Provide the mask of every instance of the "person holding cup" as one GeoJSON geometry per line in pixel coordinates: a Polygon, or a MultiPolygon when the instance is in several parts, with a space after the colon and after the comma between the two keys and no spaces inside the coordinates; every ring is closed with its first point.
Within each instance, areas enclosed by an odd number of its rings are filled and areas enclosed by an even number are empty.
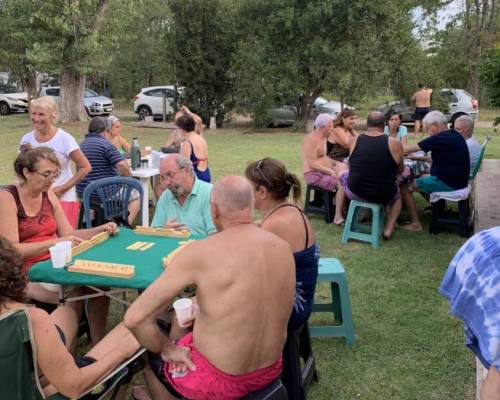
{"type": "MultiPolygon", "coordinates": [[[[34,148],[27,144],[21,146],[21,150],[14,162],[14,168],[17,178],[15,184],[3,186],[0,190],[0,235],[10,241],[22,256],[25,276],[34,263],[50,258],[48,249],[60,242],[68,241],[75,245],[101,232],[106,231],[114,235],[118,229],[115,223],[108,223],[94,228],[77,230],[70,225],[58,199],[51,186],[60,174],[60,163],[53,149],[48,147],[40,147],[34,148]]],[[[44,303],[57,303],[59,293],[47,290],[42,284],[30,282],[27,285],[27,297],[44,303]]],[[[96,334],[96,338],[103,337],[103,331],[96,334]]],[[[98,309],[107,314],[101,305],[98,309]]]]}

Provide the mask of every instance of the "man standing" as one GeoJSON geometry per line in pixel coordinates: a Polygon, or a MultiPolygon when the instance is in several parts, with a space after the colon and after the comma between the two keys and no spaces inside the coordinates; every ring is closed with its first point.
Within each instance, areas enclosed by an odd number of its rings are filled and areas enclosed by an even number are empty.
{"type": "Polygon", "coordinates": [[[466,115],[462,115],[455,120],[455,130],[460,133],[465,140],[468,147],[469,152],[470,164],[470,171],[472,172],[479,160],[480,154],[482,150],[482,146],[476,139],[473,135],[474,126],[474,122],[471,117],[466,115]]]}
{"type": "Polygon", "coordinates": [[[378,111],[372,111],[367,118],[367,132],[355,138],[350,147],[349,170],[339,175],[346,195],[349,199],[380,204],[387,206],[389,211],[383,234],[384,239],[390,239],[397,219],[400,213],[402,204],[396,181],[396,174],[403,171],[403,146],[398,140],[384,134],[385,115],[378,111]]]}
{"type": "MultiPolygon", "coordinates": [[[[104,117],[94,117],[89,124],[88,131],[80,145],[81,150],[89,162],[92,168],[91,172],[81,181],[77,184],[76,188],[78,196],[82,198],[85,189],[89,183],[98,179],[110,177],[123,176],[131,176],[131,171],[126,161],[111,142],[111,123],[109,119],[104,117]]],[[[132,224],[136,217],[140,209],[140,194],[133,189],[128,207],[129,214],[127,223],[132,224]]],[[[91,198],[91,201],[96,202],[101,201],[95,193],[91,198]]]]}
{"type": "Polygon", "coordinates": [[[342,163],[334,161],[326,155],[326,145],[327,139],[333,128],[333,116],[326,114],[319,114],[315,121],[314,127],[314,131],[306,135],[303,141],[302,148],[303,170],[305,180],[307,184],[315,186],[330,191],[336,190],[336,196],[334,224],[341,225],[344,221],[342,213],[344,200],[344,192],[338,180],[339,174],[347,169],[346,165],[342,163]]]}
{"type": "Polygon", "coordinates": [[[152,369],[145,368],[145,376],[153,399],[179,398],[224,400],[241,398],[268,385],[279,377],[281,370],[281,354],[286,338],[288,320],[293,306],[295,289],[295,265],[290,246],[280,238],[262,229],[253,223],[253,189],[247,180],[241,177],[233,176],[221,179],[213,188],[211,210],[218,233],[193,243],[180,252],[158,279],[133,303],[125,315],[124,322],[141,344],[151,352],[150,361],[152,369]],[[185,335],[175,344],[159,330],[156,319],[182,289],[191,284],[196,284],[199,311],[194,320],[193,331],[185,335]]]}
{"type": "Polygon", "coordinates": [[[190,160],[178,154],[170,154],[160,160],[159,170],[160,172],[160,179],[166,188],[159,198],[151,225],[155,227],[178,228],[185,226],[194,234],[205,236],[215,232],[215,227],[212,221],[212,217],[210,213],[210,195],[212,188],[212,184],[199,180],[195,175],[192,164],[190,160]]]}
{"type": "Polygon", "coordinates": [[[427,87],[420,82],[418,85],[418,89],[412,96],[410,101],[415,102],[415,121],[414,136],[420,135],[421,123],[426,114],[430,111],[431,101],[431,97],[433,90],[427,87]]]}
{"type": "MultiPolygon", "coordinates": [[[[446,116],[442,113],[438,111],[431,111],[424,117],[423,122],[425,131],[429,133],[430,137],[407,147],[407,153],[418,151],[431,152],[432,162],[430,175],[423,175],[415,180],[412,184],[412,190],[421,192],[428,195],[434,192],[447,192],[465,188],[468,186],[469,173],[470,168],[469,153],[467,145],[463,137],[455,129],[448,129],[448,122],[446,116]]],[[[421,224],[418,217],[414,200],[406,185],[401,185],[401,191],[405,204],[412,218],[412,224],[403,227],[408,230],[421,230],[421,224]]]]}

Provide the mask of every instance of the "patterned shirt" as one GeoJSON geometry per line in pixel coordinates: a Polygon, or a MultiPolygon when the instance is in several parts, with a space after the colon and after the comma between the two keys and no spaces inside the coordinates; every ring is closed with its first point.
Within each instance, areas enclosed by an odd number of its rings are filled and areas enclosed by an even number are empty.
{"type": "Polygon", "coordinates": [[[451,262],[439,289],[441,294],[448,298],[451,308],[451,313],[464,321],[466,344],[472,349],[487,368],[492,365],[500,369],[500,226],[482,231],[470,238],[459,250],[451,262]]]}

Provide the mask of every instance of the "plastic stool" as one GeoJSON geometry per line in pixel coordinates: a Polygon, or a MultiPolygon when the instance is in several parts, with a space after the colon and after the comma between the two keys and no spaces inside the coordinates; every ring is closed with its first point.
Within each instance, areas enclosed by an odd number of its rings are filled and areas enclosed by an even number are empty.
{"type": "Polygon", "coordinates": [[[371,243],[374,248],[378,248],[380,245],[380,237],[382,233],[384,225],[382,205],[378,204],[351,200],[347,217],[341,241],[343,244],[347,243],[349,239],[354,239],[371,243]],[[372,213],[372,217],[371,226],[359,223],[357,219],[358,213],[361,208],[371,209],[372,213]]]}
{"type": "Polygon", "coordinates": [[[345,271],[338,259],[334,258],[321,258],[319,262],[318,278],[318,282],[329,282],[331,285],[331,290],[332,302],[327,304],[313,304],[313,312],[332,312],[335,320],[339,321],[341,325],[321,326],[314,326],[310,327],[310,333],[312,337],[320,337],[325,336],[332,337],[345,337],[348,345],[353,345],[355,340],[354,335],[354,329],[352,317],[350,300],[348,290],[347,279],[345,271]]]}
{"type": "Polygon", "coordinates": [[[307,185],[305,199],[304,212],[306,215],[310,213],[317,214],[324,214],[324,219],[326,223],[332,223],[334,219],[334,214],[335,212],[333,204],[334,194],[335,193],[312,185],[307,185]],[[316,201],[318,191],[320,193],[321,193],[323,205],[321,206],[316,206],[311,203],[311,194],[313,194],[316,201]]]}
{"type": "Polygon", "coordinates": [[[470,197],[466,199],[458,201],[458,213],[449,213],[446,209],[446,201],[442,199],[432,204],[432,217],[429,229],[429,233],[437,234],[437,233],[441,232],[442,228],[451,227],[456,228],[459,235],[463,237],[469,237],[471,229],[470,216],[470,197]]]}
{"type": "Polygon", "coordinates": [[[315,360],[312,351],[309,330],[307,322],[298,329],[288,329],[287,339],[283,351],[283,363],[282,380],[288,394],[288,400],[305,400],[307,389],[312,380],[318,381],[318,377],[315,364],[315,360]],[[301,361],[301,357],[303,360],[303,368],[301,361]]]}

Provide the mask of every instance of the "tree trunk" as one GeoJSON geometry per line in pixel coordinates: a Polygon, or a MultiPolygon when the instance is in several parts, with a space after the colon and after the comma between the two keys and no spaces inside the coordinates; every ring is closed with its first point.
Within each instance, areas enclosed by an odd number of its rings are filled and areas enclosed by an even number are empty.
{"type": "Polygon", "coordinates": [[[64,68],[61,74],[61,89],[60,93],[61,97],[60,102],[60,121],[65,122],[88,121],[89,118],[85,110],[83,99],[84,99],[85,75],[70,68],[64,68]]]}
{"type": "Polygon", "coordinates": [[[20,78],[24,90],[27,92],[29,101],[37,97],[36,73],[35,71],[26,71],[20,78]]]}

